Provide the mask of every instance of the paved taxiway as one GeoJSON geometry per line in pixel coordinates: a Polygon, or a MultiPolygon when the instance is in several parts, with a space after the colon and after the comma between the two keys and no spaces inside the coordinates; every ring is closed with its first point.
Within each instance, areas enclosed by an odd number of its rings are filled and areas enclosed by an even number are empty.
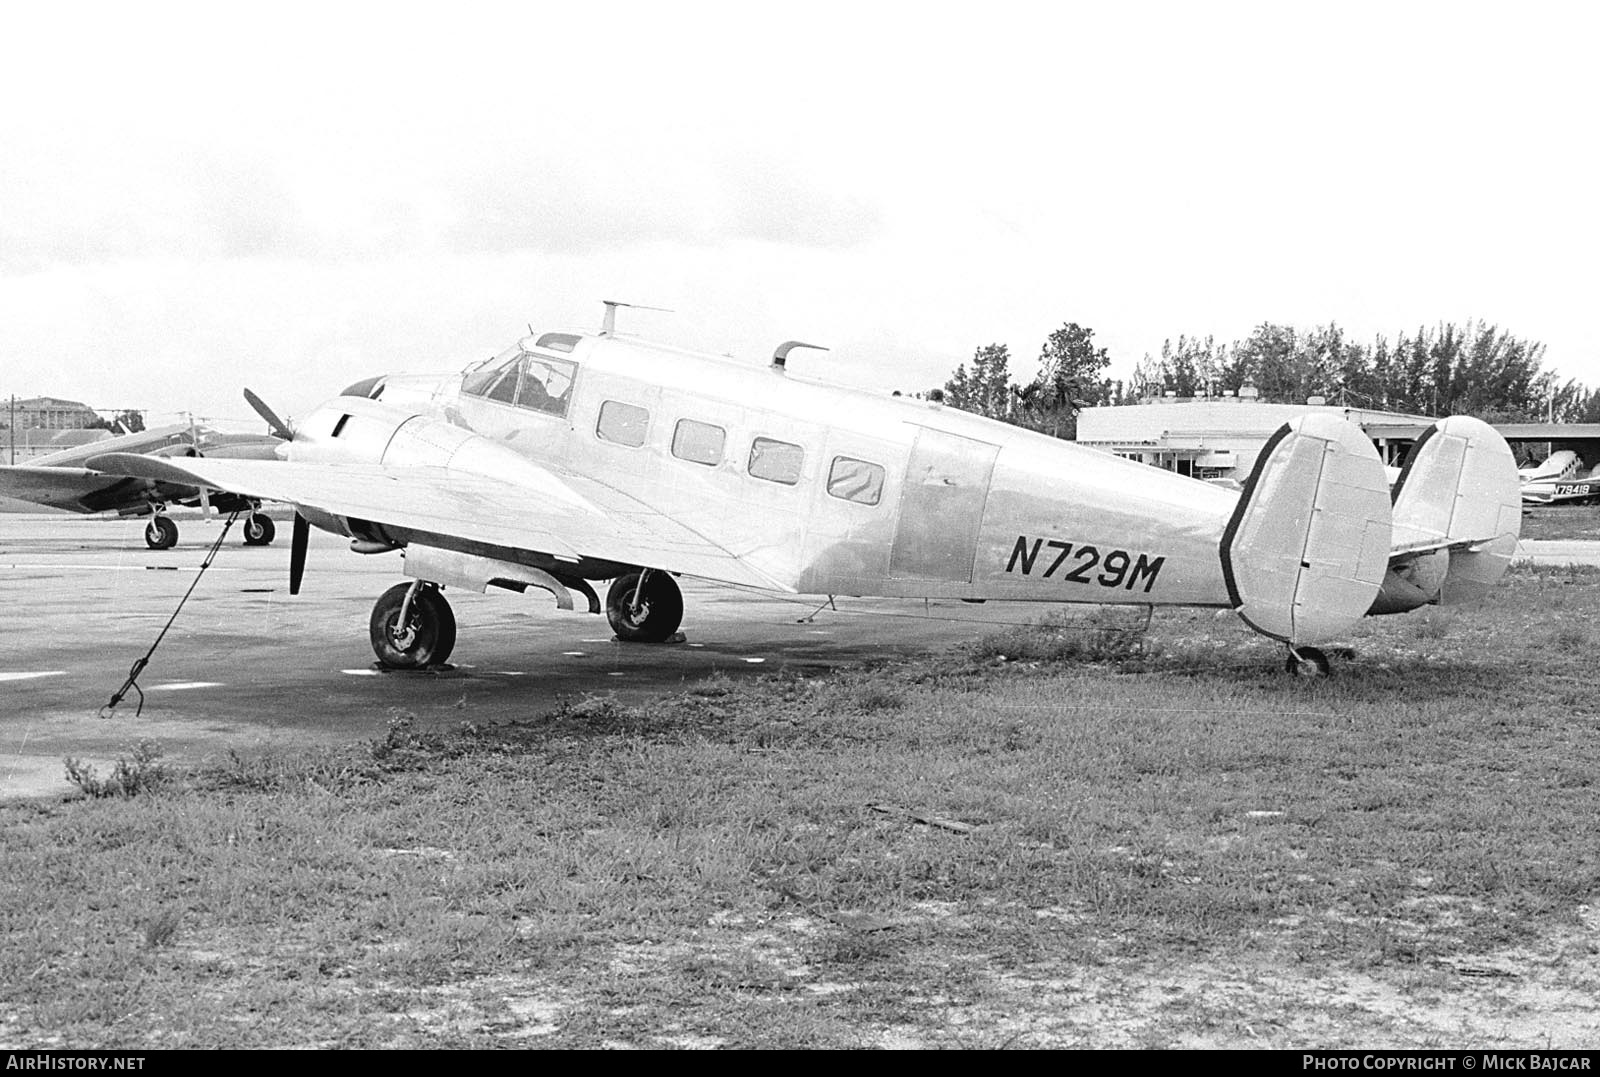
{"type": "Polygon", "coordinates": [[[868,658],[923,652],[980,635],[999,620],[1029,620],[1046,610],[1018,603],[969,604],[843,599],[805,624],[817,601],[769,597],[685,580],[684,643],[650,646],[617,643],[603,615],[560,611],[544,591],[447,592],[459,622],[452,670],[436,673],[378,673],[368,639],[370,608],[382,590],[404,579],[398,554],[358,557],[337,537],[313,531],[302,594],[287,595],[287,523],[272,547],[244,547],[236,526],[139,679],[145,698],[142,715],[133,691],[108,719],[97,715],[166,624],[221,528],[221,521],[179,516],[180,542],[175,550],[149,551],[141,521],[0,513],[0,606],[6,617],[0,661],[0,797],[68,792],[62,760],[69,755],[93,763],[102,775],[140,739],[156,740],[173,761],[224,758],[230,748],[348,742],[381,736],[395,712],[412,713],[423,728],[537,716],[564,699],[611,692],[624,699],[667,691],[720,670],[735,677],[788,667],[821,668],[868,658]]]}
{"type": "MultiPolygon", "coordinates": [[[[140,739],[155,740],[174,761],[193,761],[262,746],[342,743],[380,736],[396,712],[413,714],[423,728],[537,716],[564,699],[611,692],[624,699],[667,691],[717,671],[736,676],[789,667],[820,668],[877,657],[924,652],[988,632],[995,623],[1036,619],[1047,607],[1013,603],[968,604],[846,599],[804,623],[815,601],[776,598],[686,581],[685,643],[655,646],[618,644],[603,616],[559,611],[543,591],[448,592],[461,629],[452,669],[436,673],[378,673],[367,639],[371,604],[384,589],[403,578],[397,554],[360,558],[333,536],[314,531],[302,595],[287,596],[287,525],[273,547],[244,548],[235,528],[139,679],[146,698],[140,715],[135,691],[106,719],[97,715],[164,627],[220,529],[220,521],[180,517],[181,545],[165,552],[146,549],[139,521],[0,514],[0,606],[6,617],[0,661],[0,797],[66,793],[63,759],[70,755],[95,764],[103,774],[140,739]]],[[[1524,543],[1523,555],[1554,563],[1600,563],[1600,543],[1524,543]]]]}

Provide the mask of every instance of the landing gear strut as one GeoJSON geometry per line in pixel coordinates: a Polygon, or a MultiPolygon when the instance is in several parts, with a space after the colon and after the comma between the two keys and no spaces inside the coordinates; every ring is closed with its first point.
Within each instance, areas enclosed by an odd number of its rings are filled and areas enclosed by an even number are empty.
{"type": "Polygon", "coordinates": [[[410,584],[398,584],[386,591],[375,604],[370,621],[370,641],[380,664],[391,669],[414,669],[443,664],[448,658],[456,641],[457,625],[451,608],[434,584],[418,581],[410,584]]]}
{"type": "Polygon", "coordinates": [[[606,602],[607,617],[618,638],[623,641],[660,643],[669,639],[681,623],[683,608],[682,594],[672,577],[664,572],[646,569],[638,573],[631,573],[615,580],[608,591],[606,602]]]}
{"type": "Polygon", "coordinates": [[[168,549],[176,544],[178,537],[178,526],[170,519],[163,515],[155,514],[151,518],[145,530],[145,539],[149,548],[155,550],[168,549]]]}
{"type": "Polygon", "coordinates": [[[266,516],[259,513],[253,513],[246,519],[243,530],[244,540],[246,546],[262,546],[269,545],[275,537],[275,526],[273,520],[266,516]]]}
{"type": "Polygon", "coordinates": [[[1329,676],[1330,666],[1327,656],[1318,648],[1307,646],[1294,647],[1290,645],[1285,667],[1287,673],[1298,678],[1312,678],[1329,676]]]}

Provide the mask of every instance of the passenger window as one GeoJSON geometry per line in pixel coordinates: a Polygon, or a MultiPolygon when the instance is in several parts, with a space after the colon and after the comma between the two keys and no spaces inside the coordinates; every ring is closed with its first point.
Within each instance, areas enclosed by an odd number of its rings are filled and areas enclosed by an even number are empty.
{"type": "Polygon", "coordinates": [[[700,464],[715,465],[721,461],[725,442],[725,431],[720,427],[684,418],[676,424],[671,451],[675,457],[700,464]]]}
{"type": "Polygon", "coordinates": [[[516,402],[518,406],[559,416],[566,415],[576,364],[561,360],[548,359],[531,355],[524,358],[522,380],[516,402]]]}
{"type": "Polygon", "coordinates": [[[646,409],[615,401],[605,401],[601,407],[596,432],[600,439],[632,447],[643,446],[650,416],[646,409]]]}
{"type": "Polygon", "coordinates": [[[761,479],[791,485],[799,482],[805,452],[801,446],[766,438],[757,437],[753,441],[748,464],[748,474],[761,479]]]}
{"type": "Polygon", "coordinates": [[[872,463],[841,456],[834,458],[827,483],[827,492],[834,497],[867,505],[876,505],[880,502],[885,475],[885,468],[872,463]]]}

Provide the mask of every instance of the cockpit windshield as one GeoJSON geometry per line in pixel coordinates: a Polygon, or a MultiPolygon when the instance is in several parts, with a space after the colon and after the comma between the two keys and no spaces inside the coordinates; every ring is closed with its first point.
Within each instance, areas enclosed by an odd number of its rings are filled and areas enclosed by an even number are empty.
{"type": "Polygon", "coordinates": [[[481,369],[467,373],[462,389],[464,395],[475,396],[559,416],[566,414],[577,364],[572,361],[526,352],[518,346],[481,369]]]}

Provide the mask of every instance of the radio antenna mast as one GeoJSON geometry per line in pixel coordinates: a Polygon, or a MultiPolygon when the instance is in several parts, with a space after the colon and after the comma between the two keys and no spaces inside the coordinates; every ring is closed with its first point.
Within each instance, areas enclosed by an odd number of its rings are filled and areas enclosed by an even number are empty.
{"type": "Polygon", "coordinates": [[[602,300],[605,310],[600,336],[606,337],[615,336],[616,312],[618,308],[638,309],[672,313],[671,309],[654,307],[612,300],[602,300]]]}

